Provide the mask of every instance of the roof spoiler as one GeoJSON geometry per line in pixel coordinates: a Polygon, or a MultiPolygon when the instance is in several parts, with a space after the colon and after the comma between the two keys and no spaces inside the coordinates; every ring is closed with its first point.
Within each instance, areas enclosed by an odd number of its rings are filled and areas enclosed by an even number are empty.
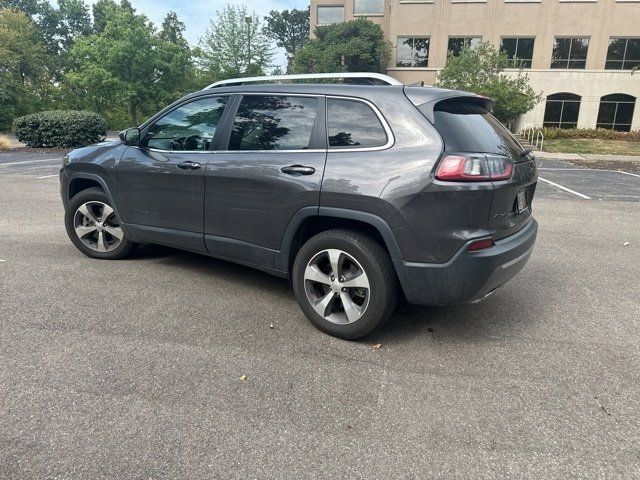
{"type": "Polygon", "coordinates": [[[405,89],[405,93],[409,99],[427,118],[433,124],[435,120],[434,113],[437,105],[444,103],[454,105],[459,105],[464,103],[473,104],[481,107],[488,112],[490,112],[494,103],[492,99],[488,97],[468,92],[442,89],[432,89],[421,91],[417,89],[405,89]]]}

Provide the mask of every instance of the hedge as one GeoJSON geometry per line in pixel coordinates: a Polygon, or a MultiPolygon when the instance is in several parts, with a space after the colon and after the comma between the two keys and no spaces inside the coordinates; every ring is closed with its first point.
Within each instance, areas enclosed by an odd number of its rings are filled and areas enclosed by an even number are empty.
{"type": "Polygon", "coordinates": [[[14,120],[13,130],[18,140],[30,147],[79,147],[88,145],[102,140],[106,134],[107,128],[106,120],[101,116],[95,113],[87,111],[59,110],[53,110],[19,117],[14,120]]]}
{"type": "Polygon", "coordinates": [[[591,139],[604,139],[640,142],[640,131],[637,130],[629,132],[624,132],[601,128],[595,129],[569,128],[564,129],[556,128],[542,128],[541,131],[543,132],[545,139],[563,139],[561,138],[576,139],[582,138],[591,139]]]}

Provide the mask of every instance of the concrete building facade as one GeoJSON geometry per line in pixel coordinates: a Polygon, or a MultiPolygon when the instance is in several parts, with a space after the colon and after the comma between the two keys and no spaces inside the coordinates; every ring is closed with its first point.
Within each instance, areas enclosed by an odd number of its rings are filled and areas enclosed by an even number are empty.
{"type": "MultiPolygon", "coordinates": [[[[393,48],[392,60],[386,72],[405,83],[423,81],[427,84],[435,84],[440,69],[446,64],[448,56],[466,45],[473,45],[480,41],[487,41],[507,52],[515,67],[521,67],[528,75],[532,86],[544,99],[531,111],[518,120],[520,126],[553,126],[589,128],[602,127],[625,131],[640,129],[640,71],[632,75],[632,68],[640,65],[640,0],[311,0],[311,27],[352,19],[363,16],[381,25],[393,48]]],[[[511,72],[515,75],[519,70],[515,68],[511,72]]]]}

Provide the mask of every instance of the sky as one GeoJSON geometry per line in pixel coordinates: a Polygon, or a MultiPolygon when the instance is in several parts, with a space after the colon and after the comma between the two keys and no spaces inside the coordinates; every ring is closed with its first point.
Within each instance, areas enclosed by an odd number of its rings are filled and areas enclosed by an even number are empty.
{"type": "MultiPolygon", "coordinates": [[[[217,10],[221,10],[227,3],[246,6],[249,11],[254,11],[261,17],[265,16],[272,10],[280,10],[296,8],[301,9],[309,6],[309,0],[249,0],[243,1],[229,0],[131,0],[132,5],[138,12],[143,13],[157,26],[161,25],[163,19],[169,11],[175,11],[179,19],[186,24],[185,36],[192,45],[196,45],[205,32],[211,19],[215,17],[217,10]]],[[[287,64],[282,50],[278,49],[274,58],[274,63],[283,66],[287,64]]],[[[88,4],[93,4],[97,0],[84,0],[88,4]]]]}

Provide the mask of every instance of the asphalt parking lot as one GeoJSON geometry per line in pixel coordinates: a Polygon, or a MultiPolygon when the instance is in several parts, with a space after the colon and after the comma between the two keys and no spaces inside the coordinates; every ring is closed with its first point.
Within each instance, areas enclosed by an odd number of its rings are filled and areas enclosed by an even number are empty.
{"type": "Polygon", "coordinates": [[[284,479],[393,478],[640,478],[640,175],[583,169],[562,162],[542,160],[534,213],[541,226],[536,249],[528,265],[515,279],[480,304],[448,308],[402,307],[385,328],[362,342],[343,342],[316,331],[300,313],[287,282],[248,268],[166,248],[145,246],[130,261],[102,262],[83,257],[66,238],[56,178],[61,155],[0,153],[0,478],[280,478],[284,479]]]}

